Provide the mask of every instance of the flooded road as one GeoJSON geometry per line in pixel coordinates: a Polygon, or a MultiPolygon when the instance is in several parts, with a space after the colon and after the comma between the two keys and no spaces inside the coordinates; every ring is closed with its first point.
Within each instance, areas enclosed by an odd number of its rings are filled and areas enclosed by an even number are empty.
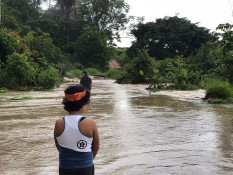
{"type": "MultiPolygon", "coordinates": [[[[144,86],[121,85],[115,84],[113,80],[93,80],[93,86],[91,102],[88,106],[84,116],[92,118],[96,121],[99,130],[100,138],[100,149],[95,161],[96,175],[139,175],[182,174],[225,175],[233,173],[233,105],[213,105],[205,103],[200,99],[196,98],[202,91],[193,98],[182,97],[182,93],[172,97],[162,93],[152,94],[145,90],[144,86]]],[[[53,130],[56,119],[64,117],[66,114],[61,104],[64,89],[69,85],[65,84],[53,91],[39,92],[40,91],[23,92],[10,92],[0,95],[0,175],[54,175],[58,174],[58,153],[54,145],[53,136],[53,130]],[[9,100],[15,97],[32,97],[32,100],[9,100]]]]}

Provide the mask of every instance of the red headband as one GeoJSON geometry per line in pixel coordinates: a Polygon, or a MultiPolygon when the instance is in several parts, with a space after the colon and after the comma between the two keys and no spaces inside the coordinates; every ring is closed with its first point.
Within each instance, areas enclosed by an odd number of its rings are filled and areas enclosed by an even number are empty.
{"type": "Polygon", "coordinates": [[[82,91],[84,92],[80,92],[73,94],[66,94],[65,92],[65,99],[72,102],[78,101],[82,99],[86,94],[86,90],[82,91]]]}

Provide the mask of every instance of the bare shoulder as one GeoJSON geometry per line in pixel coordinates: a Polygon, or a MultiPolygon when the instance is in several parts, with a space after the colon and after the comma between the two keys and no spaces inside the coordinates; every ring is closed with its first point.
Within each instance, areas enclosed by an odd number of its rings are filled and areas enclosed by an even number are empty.
{"type": "Polygon", "coordinates": [[[55,136],[59,136],[63,131],[64,127],[64,119],[62,118],[63,119],[58,119],[55,124],[54,133],[55,136]]]}
{"type": "Polygon", "coordinates": [[[86,118],[80,122],[79,127],[82,132],[83,133],[87,136],[92,137],[96,137],[96,135],[97,131],[98,133],[96,124],[94,120],[89,118],[86,118]]]}
{"type": "Polygon", "coordinates": [[[85,118],[85,120],[83,120],[83,124],[84,123],[93,127],[96,127],[96,123],[93,119],[89,118],[85,118]]]}
{"type": "Polygon", "coordinates": [[[64,125],[64,119],[62,118],[58,119],[56,121],[55,127],[58,127],[64,125]]]}

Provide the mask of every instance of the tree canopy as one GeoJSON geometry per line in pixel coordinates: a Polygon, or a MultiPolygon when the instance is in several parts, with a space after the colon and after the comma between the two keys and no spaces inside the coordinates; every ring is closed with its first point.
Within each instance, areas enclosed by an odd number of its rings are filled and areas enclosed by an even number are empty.
{"type": "Polygon", "coordinates": [[[196,49],[200,48],[202,44],[204,44],[209,41],[213,41],[217,38],[210,34],[208,29],[202,27],[198,27],[197,24],[192,24],[189,20],[185,18],[180,18],[175,16],[173,17],[167,17],[160,19],[156,19],[156,22],[141,23],[137,24],[131,32],[135,36],[136,40],[128,50],[128,54],[131,58],[135,55],[137,49],[147,49],[150,56],[154,57],[159,60],[167,58],[171,58],[178,55],[186,57],[196,53],[196,49]]]}
{"type": "Polygon", "coordinates": [[[103,35],[96,27],[92,27],[94,28],[91,28],[85,32],[79,37],[77,39],[73,46],[75,52],[74,55],[75,62],[79,62],[85,66],[86,67],[94,67],[99,69],[100,70],[106,70],[107,68],[108,62],[111,58],[112,52],[112,48],[107,46],[107,42],[106,41],[102,35],[103,35]]]}
{"type": "Polygon", "coordinates": [[[99,30],[105,33],[109,41],[113,41],[115,37],[119,38],[118,32],[123,29],[124,29],[125,25],[128,21],[127,14],[129,10],[129,6],[125,2],[124,0],[72,0],[68,1],[64,0],[57,0],[57,4],[49,11],[53,13],[56,12],[59,17],[58,20],[64,20],[68,22],[72,21],[76,21],[80,26],[81,24],[84,30],[94,26],[99,30]]]}
{"type": "Polygon", "coordinates": [[[0,45],[1,49],[0,56],[0,84],[10,88],[20,86],[41,86],[51,88],[60,81],[60,76],[66,71],[76,67],[75,65],[83,64],[81,66],[96,68],[102,70],[108,69],[108,61],[113,57],[113,39],[118,37],[118,32],[123,29],[128,20],[127,14],[129,7],[123,0],[54,0],[55,5],[51,6],[46,10],[41,9],[41,2],[48,2],[48,0],[1,0],[2,14],[2,19],[0,29],[0,45]],[[14,77],[15,71],[13,67],[18,64],[22,73],[16,78],[20,81],[15,81],[14,77]],[[27,74],[30,74],[26,80],[27,74]]]}
{"type": "Polygon", "coordinates": [[[1,0],[2,19],[0,29],[0,85],[9,88],[22,87],[37,87],[52,88],[61,82],[63,75],[81,75],[81,70],[85,69],[94,72],[104,71],[108,70],[108,61],[114,58],[120,62],[122,68],[112,71],[110,70],[109,74],[116,74],[117,81],[123,83],[150,83],[159,87],[158,84],[169,84],[178,89],[192,89],[201,86],[202,81],[210,77],[217,78],[233,84],[233,61],[232,56],[233,42],[232,38],[233,34],[231,24],[222,24],[218,26],[219,33],[212,33],[207,29],[203,27],[199,27],[197,23],[192,23],[186,18],[180,18],[176,16],[157,19],[153,22],[143,23],[142,20],[135,24],[130,33],[135,36],[136,40],[129,49],[118,50],[114,48],[113,40],[119,37],[118,32],[125,28],[126,24],[130,18],[127,14],[130,7],[122,0],[52,0],[56,4],[51,6],[46,10],[41,10],[41,2],[51,2],[47,0],[1,0]]]}

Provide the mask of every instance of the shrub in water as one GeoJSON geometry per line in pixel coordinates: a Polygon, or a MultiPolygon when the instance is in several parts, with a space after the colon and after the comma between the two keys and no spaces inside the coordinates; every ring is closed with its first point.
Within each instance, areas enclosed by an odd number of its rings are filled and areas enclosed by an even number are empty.
{"type": "Polygon", "coordinates": [[[77,69],[73,69],[75,70],[72,70],[68,72],[65,73],[65,77],[66,76],[73,79],[74,78],[76,77],[81,78],[82,74],[82,70],[77,69]]]}
{"type": "Polygon", "coordinates": [[[74,65],[75,69],[83,70],[84,68],[84,66],[83,65],[79,63],[75,63],[74,65]]]}
{"type": "Polygon", "coordinates": [[[24,54],[12,53],[14,54],[9,55],[7,61],[5,72],[6,73],[5,82],[7,87],[13,88],[18,87],[29,86],[34,83],[36,74],[36,72],[33,67],[28,60],[28,57],[24,54]]]}
{"type": "Polygon", "coordinates": [[[120,70],[118,69],[109,69],[106,73],[105,71],[105,75],[104,73],[105,77],[113,79],[117,79],[118,78],[120,74],[120,70]]]}
{"type": "Polygon", "coordinates": [[[132,84],[141,83],[146,83],[151,82],[151,80],[154,74],[155,62],[154,58],[151,58],[147,52],[147,51],[143,49],[144,50],[138,50],[137,55],[136,57],[131,60],[121,68],[121,72],[118,78],[117,79],[117,83],[134,83],[132,84]]]}
{"type": "Polygon", "coordinates": [[[38,85],[42,86],[46,89],[52,89],[61,82],[61,80],[58,70],[54,69],[56,68],[50,67],[49,68],[41,71],[38,77],[38,85]]]}
{"type": "Polygon", "coordinates": [[[208,79],[206,82],[205,86],[206,92],[206,98],[222,98],[220,99],[232,98],[233,96],[233,89],[230,84],[229,82],[218,79],[208,79]]]}
{"type": "Polygon", "coordinates": [[[98,69],[90,67],[90,68],[85,69],[88,74],[91,75],[97,74],[101,74],[101,73],[98,69]]]}

